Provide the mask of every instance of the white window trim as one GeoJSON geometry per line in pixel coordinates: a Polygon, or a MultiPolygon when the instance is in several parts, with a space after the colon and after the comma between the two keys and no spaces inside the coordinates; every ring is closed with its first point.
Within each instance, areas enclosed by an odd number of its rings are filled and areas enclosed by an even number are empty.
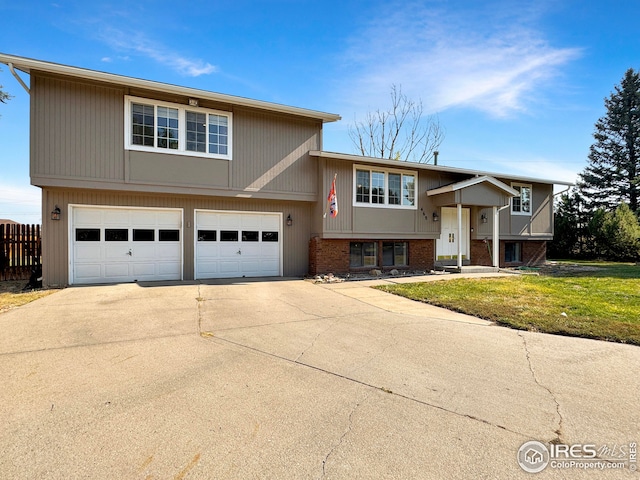
{"type": "Polygon", "coordinates": [[[530,207],[528,212],[522,211],[522,197],[520,194],[520,199],[521,211],[513,211],[513,201],[512,199],[510,211],[512,215],[527,216],[531,216],[533,212],[531,212],[533,204],[533,189],[531,184],[519,183],[515,182],[511,184],[511,187],[524,187],[529,189],[530,195],[530,207]]]}
{"type": "MultiPolygon", "coordinates": [[[[233,116],[232,112],[209,109],[168,102],[162,102],[147,98],[130,96],[126,95],[124,105],[124,123],[125,127],[124,136],[124,146],[125,150],[131,150],[154,153],[218,159],[232,160],[233,126],[233,116]],[[132,144],[132,120],[131,107],[133,103],[140,103],[149,105],[153,105],[156,112],[158,107],[166,107],[178,109],[178,122],[179,127],[178,134],[178,149],[160,148],[132,144]],[[186,150],[186,111],[192,112],[219,115],[228,117],[228,136],[227,155],[197,152],[186,150]]],[[[154,124],[154,135],[157,135],[157,126],[154,124]]],[[[208,144],[208,131],[207,133],[207,146],[208,144]]]]}
{"type": "MultiPolygon", "coordinates": [[[[397,169],[379,168],[369,165],[361,165],[353,164],[352,206],[356,207],[373,208],[394,209],[417,210],[419,188],[418,187],[418,175],[417,171],[401,170],[397,169]],[[357,185],[356,170],[367,170],[370,172],[379,172],[384,173],[384,193],[385,191],[384,203],[380,204],[367,203],[357,202],[357,185]],[[388,177],[390,173],[404,175],[412,175],[414,178],[414,205],[397,205],[388,203],[388,177]]],[[[401,179],[401,191],[402,189],[402,177],[401,179]]]]}

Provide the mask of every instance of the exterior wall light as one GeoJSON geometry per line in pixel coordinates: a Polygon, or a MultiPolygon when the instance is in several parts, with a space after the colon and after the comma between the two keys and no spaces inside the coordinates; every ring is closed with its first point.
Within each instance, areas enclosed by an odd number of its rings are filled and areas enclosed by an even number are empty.
{"type": "Polygon", "coordinates": [[[483,223],[487,223],[488,221],[487,215],[484,213],[482,213],[481,218],[481,222],[483,223]]]}
{"type": "Polygon", "coordinates": [[[292,226],[293,221],[291,215],[289,214],[286,220],[286,225],[288,226],[292,226]]]}
{"type": "Polygon", "coordinates": [[[438,213],[434,211],[432,217],[432,218],[434,222],[438,222],[439,221],[439,217],[438,213]]]}
{"type": "Polygon", "coordinates": [[[51,220],[55,220],[56,221],[60,220],[61,216],[61,209],[56,205],[54,209],[52,210],[51,215],[51,220]]]}

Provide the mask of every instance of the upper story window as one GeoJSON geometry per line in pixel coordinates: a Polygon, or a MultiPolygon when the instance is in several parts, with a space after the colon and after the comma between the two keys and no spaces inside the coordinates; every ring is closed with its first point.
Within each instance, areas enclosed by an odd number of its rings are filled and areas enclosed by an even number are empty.
{"type": "Polygon", "coordinates": [[[532,186],[529,184],[512,183],[512,188],[520,193],[520,195],[512,198],[511,206],[511,210],[512,214],[517,215],[531,215],[532,186]]]}
{"type": "Polygon", "coordinates": [[[125,100],[125,149],[227,159],[231,160],[232,122],[232,113],[164,102],[159,102],[147,99],[127,96],[125,100]]]}
{"type": "Polygon", "coordinates": [[[416,209],[417,176],[416,172],[405,172],[359,166],[354,166],[354,206],[361,206],[388,207],[416,209]]]}

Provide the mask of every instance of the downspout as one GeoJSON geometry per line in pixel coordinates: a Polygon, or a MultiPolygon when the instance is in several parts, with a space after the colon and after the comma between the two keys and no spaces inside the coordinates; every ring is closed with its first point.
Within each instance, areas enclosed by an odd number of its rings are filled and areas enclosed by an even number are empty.
{"type": "MultiPolygon", "coordinates": [[[[552,205],[552,224],[551,222],[552,230],[552,235],[556,236],[555,235],[555,222],[554,218],[555,214],[555,203],[553,200],[552,205]]],[[[569,185],[566,189],[552,195],[552,198],[555,199],[555,197],[564,193],[568,191],[573,187],[569,185]]]]}
{"type": "Polygon", "coordinates": [[[15,70],[13,64],[11,63],[6,64],[8,65],[9,69],[12,74],[28,94],[30,95],[30,90],[24,82],[19,76],[15,70]]]}
{"type": "Polygon", "coordinates": [[[511,207],[511,198],[510,196],[508,204],[500,208],[494,207],[493,237],[493,252],[492,259],[493,267],[499,268],[499,229],[500,227],[499,222],[500,212],[505,209],[511,207]]]}

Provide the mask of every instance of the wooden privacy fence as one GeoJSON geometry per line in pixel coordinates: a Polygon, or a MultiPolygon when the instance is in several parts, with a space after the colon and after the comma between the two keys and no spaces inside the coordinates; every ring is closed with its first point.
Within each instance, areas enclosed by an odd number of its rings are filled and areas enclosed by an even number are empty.
{"type": "Polygon", "coordinates": [[[41,257],[41,225],[8,224],[0,224],[0,280],[28,280],[33,270],[40,269],[42,260],[41,257]]]}

